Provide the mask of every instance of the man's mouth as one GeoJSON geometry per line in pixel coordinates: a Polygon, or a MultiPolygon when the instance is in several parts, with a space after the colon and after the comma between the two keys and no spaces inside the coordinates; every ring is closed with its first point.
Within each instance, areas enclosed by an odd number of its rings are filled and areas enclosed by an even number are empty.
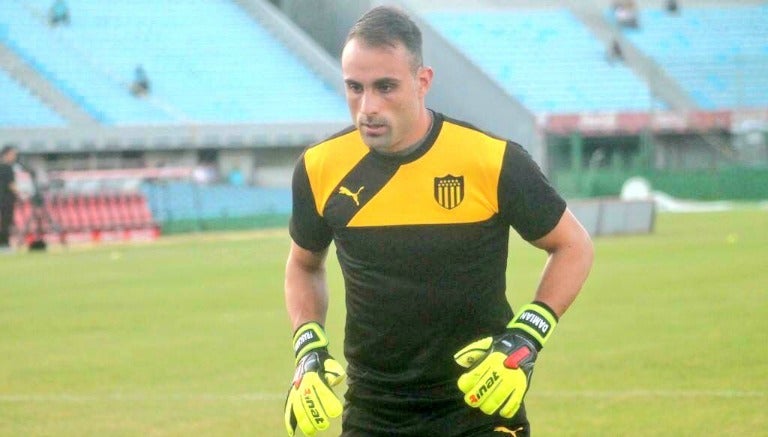
{"type": "Polygon", "coordinates": [[[373,136],[378,136],[383,134],[387,127],[384,123],[369,122],[365,122],[360,124],[364,135],[373,136]]]}

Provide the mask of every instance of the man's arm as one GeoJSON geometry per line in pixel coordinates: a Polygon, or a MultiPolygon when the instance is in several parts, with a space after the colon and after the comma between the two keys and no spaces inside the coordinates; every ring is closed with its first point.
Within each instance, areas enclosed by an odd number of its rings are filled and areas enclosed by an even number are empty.
{"type": "Polygon", "coordinates": [[[560,317],[575,299],[588,275],[593,261],[593,249],[590,237],[570,211],[566,208],[557,225],[544,236],[531,242],[535,246],[548,252],[549,256],[533,302],[520,307],[504,333],[478,340],[466,346],[454,355],[456,362],[469,370],[458,379],[458,387],[465,394],[464,399],[467,404],[490,415],[498,412],[502,417],[513,417],[518,410],[529,387],[530,379],[537,356],[554,329],[560,317]],[[492,382],[495,386],[493,391],[488,391],[489,375],[493,375],[492,382]]]}
{"type": "Polygon", "coordinates": [[[329,354],[327,347],[329,343],[323,328],[328,306],[328,297],[324,263],[327,253],[327,248],[320,252],[309,251],[292,242],[286,267],[285,286],[286,305],[294,333],[293,344],[296,363],[296,370],[286,399],[284,417],[285,428],[289,437],[294,437],[297,426],[305,435],[310,436],[329,427],[329,420],[341,415],[343,406],[331,388],[344,381],[345,376],[344,367],[329,354]]]}
{"type": "Polygon", "coordinates": [[[328,295],[324,263],[328,251],[326,249],[321,252],[312,252],[301,247],[292,241],[286,266],[285,281],[285,301],[293,332],[304,323],[314,321],[324,326],[328,307],[328,295]]]}
{"type": "Polygon", "coordinates": [[[558,317],[562,316],[577,296],[586,280],[592,265],[594,254],[593,247],[589,234],[567,208],[556,226],[543,237],[530,242],[535,246],[548,252],[549,256],[537,289],[534,300],[544,303],[552,309],[558,317]]]}
{"type": "Polygon", "coordinates": [[[13,180],[8,184],[8,189],[10,193],[12,199],[20,199],[20,195],[19,191],[15,182],[15,180],[13,180]]]}

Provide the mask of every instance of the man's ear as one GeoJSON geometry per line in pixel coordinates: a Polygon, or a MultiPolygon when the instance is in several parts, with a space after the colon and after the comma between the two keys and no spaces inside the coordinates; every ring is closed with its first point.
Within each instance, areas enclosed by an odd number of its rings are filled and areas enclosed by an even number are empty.
{"type": "Polygon", "coordinates": [[[425,66],[421,66],[417,74],[417,79],[419,82],[419,94],[421,98],[425,97],[429,90],[434,76],[434,71],[431,67],[425,66]]]}

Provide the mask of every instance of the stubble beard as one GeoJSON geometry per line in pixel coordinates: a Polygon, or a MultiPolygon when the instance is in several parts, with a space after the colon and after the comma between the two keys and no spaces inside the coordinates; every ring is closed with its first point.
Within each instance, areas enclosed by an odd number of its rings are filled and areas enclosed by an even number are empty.
{"type": "Polygon", "coordinates": [[[371,149],[380,153],[392,153],[392,135],[391,126],[383,120],[366,120],[358,122],[358,130],[364,143],[371,149]],[[382,126],[381,131],[375,134],[368,134],[366,124],[376,124],[382,126]]]}

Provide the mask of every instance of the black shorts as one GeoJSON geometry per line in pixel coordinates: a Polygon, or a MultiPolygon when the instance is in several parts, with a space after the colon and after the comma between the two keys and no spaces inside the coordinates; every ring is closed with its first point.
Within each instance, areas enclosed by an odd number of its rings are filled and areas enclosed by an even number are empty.
{"type": "Polygon", "coordinates": [[[455,387],[445,388],[428,393],[406,394],[374,389],[353,384],[349,388],[345,396],[345,404],[342,426],[342,437],[421,437],[430,436],[453,437],[501,437],[505,436],[526,437],[530,436],[530,428],[523,405],[513,418],[508,419],[495,415],[489,416],[463,402],[463,394],[455,387]]]}

